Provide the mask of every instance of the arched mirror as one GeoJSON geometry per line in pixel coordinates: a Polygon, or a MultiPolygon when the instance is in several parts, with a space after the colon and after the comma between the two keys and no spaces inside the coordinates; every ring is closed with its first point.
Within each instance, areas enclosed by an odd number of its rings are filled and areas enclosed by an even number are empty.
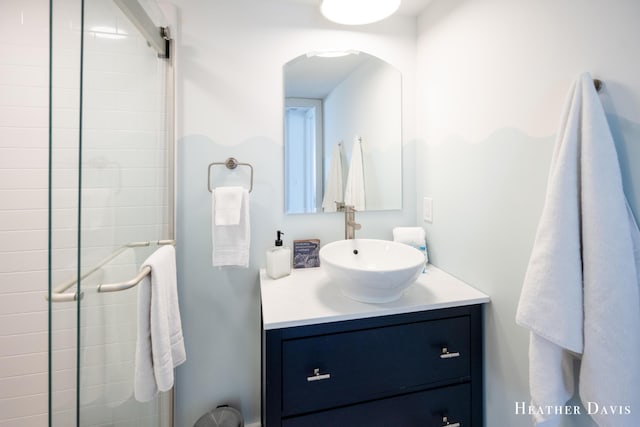
{"type": "Polygon", "coordinates": [[[350,51],[339,53],[310,53],[297,57],[284,65],[285,209],[286,214],[336,212],[336,202],[351,204],[359,210],[397,210],[402,208],[402,146],[401,73],[385,61],[363,52],[350,51]]]}

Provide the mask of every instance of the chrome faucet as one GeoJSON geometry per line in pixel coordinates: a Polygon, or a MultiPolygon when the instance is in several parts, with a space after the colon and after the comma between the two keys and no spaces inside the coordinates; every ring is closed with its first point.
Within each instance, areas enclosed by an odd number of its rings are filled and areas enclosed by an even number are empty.
{"type": "Polygon", "coordinates": [[[345,239],[355,239],[355,231],[361,229],[361,224],[355,222],[355,215],[356,209],[352,205],[347,205],[344,207],[345,217],[345,239]]]}

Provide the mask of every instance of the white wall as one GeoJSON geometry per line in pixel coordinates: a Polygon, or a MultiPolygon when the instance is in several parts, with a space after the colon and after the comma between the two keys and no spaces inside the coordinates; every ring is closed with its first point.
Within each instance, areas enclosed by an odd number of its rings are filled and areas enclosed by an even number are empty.
{"type": "MultiPolygon", "coordinates": [[[[583,0],[515,2],[506,0],[467,1],[463,0],[435,0],[422,15],[418,25],[418,119],[421,144],[418,157],[418,202],[424,196],[433,197],[433,224],[425,224],[432,262],[489,294],[492,300],[485,313],[486,426],[531,426],[529,415],[514,415],[515,401],[528,401],[528,333],[514,323],[516,308],[544,197],[552,148],[564,100],[573,82],[582,71],[589,71],[606,82],[601,97],[615,138],[622,168],[625,189],[636,215],[640,217],[640,79],[640,62],[637,51],[640,29],[637,24],[640,4],[634,0],[605,1],[583,0]]],[[[590,426],[590,422],[579,417],[564,417],[565,425],[590,426]]]]}
{"type": "MultiPolygon", "coordinates": [[[[415,220],[413,165],[415,142],[414,121],[415,21],[399,18],[380,24],[354,29],[330,24],[322,18],[316,6],[280,0],[265,2],[261,0],[181,0],[176,2],[180,13],[180,43],[178,47],[178,150],[178,253],[181,309],[188,361],[177,369],[177,401],[176,426],[192,425],[202,413],[222,403],[237,405],[243,412],[247,423],[260,420],[260,311],[258,271],[264,264],[264,252],[273,244],[276,229],[284,231],[286,244],[297,238],[319,238],[325,243],[343,237],[343,219],[341,214],[284,216],[283,186],[283,64],[309,50],[357,49],[379,57],[403,72],[403,117],[404,205],[401,211],[358,213],[357,218],[362,224],[359,236],[390,238],[392,226],[413,224],[415,220]],[[212,269],[210,233],[211,213],[206,181],[208,163],[222,161],[230,156],[254,165],[254,188],[251,194],[251,260],[249,269],[212,269]]],[[[221,172],[216,178],[215,185],[246,181],[245,171],[239,170],[234,173],[221,172]]]]}

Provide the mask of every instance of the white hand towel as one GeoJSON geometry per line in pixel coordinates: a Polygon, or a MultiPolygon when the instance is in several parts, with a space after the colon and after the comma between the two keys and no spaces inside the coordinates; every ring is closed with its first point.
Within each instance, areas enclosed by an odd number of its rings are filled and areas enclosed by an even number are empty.
{"type": "MultiPolygon", "coordinates": [[[[640,336],[639,258],[637,249],[640,233],[626,203],[614,143],[591,76],[585,72],[575,85],[566,107],[554,150],[545,204],[524,282],[516,317],[517,323],[530,329],[530,386],[533,406],[563,406],[574,392],[573,364],[581,357],[579,376],[579,393],[582,401],[591,405],[622,407],[623,414],[591,414],[600,426],[636,426],[640,424],[640,336]],[[630,408],[632,415],[624,414],[625,407],[630,408]]],[[[535,416],[536,424],[544,422],[554,426],[559,417],[552,412],[535,416]]]]}
{"type": "Polygon", "coordinates": [[[150,267],[152,271],[138,285],[138,330],[136,346],[134,391],[136,400],[143,402],[152,400],[159,391],[167,391],[174,385],[174,368],[187,360],[182,332],[178,301],[175,250],[173,246],[168,245],[160,248],[147,258],[141,268],[150,267]]]}
{"type": "Polygon", "coordinates": [[[218,187],[212,191],[215,198],[215,204],[214,221],[215,225],[236,225],[240,223],[241,210],[244,191],[245,191],[243,187],[235,186],[231,186],[227,187],[218,187]]]}
{"type": "Polygon", "coordinates": [[[425,234],[425,230],[421,227],[394,227],[393,230],[393,237],[394,241],[417,247],[426,245],[425,234]]]}
{"type": "Polygon", "coordinates": [[[362,151],[361,145],[359,137],[356,137],[353,143],[352,151],[344,196],[344,201],[346,205],[354,206],[356,210],[365,210],[366,206],[365,199],[365,190],[364,175],[362,151]]]}
{"type": "Polygon", "coordinates": [[[212,266],[233,266],[248,267],[249,263],[250,235],[250,226],[249,195],[248,190],[242,188],[242,195],[239,221],[237,224],[223,225],[217,225],[215,222],[215,214],[219,208],[224,209],[224,206],[219,206],[215,194],[221,188],[217,188],[213,191],[212,198],[212,216],[214,219],[212,222],[212,266]]]}
{"type": "Polygon", "coordinates": [[[322,205],[324,212],[337,212],[337,207],[336,202],[343,202],[343,189],[342,144],[338,143],[333,146],[331,160],[322,205]]]}

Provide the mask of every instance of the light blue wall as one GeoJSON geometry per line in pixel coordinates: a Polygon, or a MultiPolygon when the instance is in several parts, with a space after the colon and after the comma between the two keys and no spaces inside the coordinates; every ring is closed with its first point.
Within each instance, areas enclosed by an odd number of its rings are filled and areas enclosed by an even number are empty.
{"type": "Polygon", "coordinates": [[[637,221],[640,221],[640,123],[632,121],[614,114],[608,114],[607,119],[615,142],[621,168],[624,190],[635,217],[637,221]]]}
{"type": "MultiPolygon", "coordinates": [[[[474,143],[458,138],[445,139],[442,144],[426,148],[424,155],[429,160],[424,169],[425,179],[424,194],[434,198],[434,224],[426,226],[431,262],[480,289],[491,296],[492,301],[485,311],[485,354],[486,408],[487,426],[500,425],[523,427],[531,425],[529,417],[514,414],[515,402],[528,402],[528,333],[513,322],[522,284],[544,200],[554,136],[535,138],[514,129],[505,128],[499,130],[480,141],[474,143]]],[[[640,124],[609,114],[608,120],[615,138],[621,166],[625,191],[637,218],[640,211],[640,167],[640,124]]],[[[566,417],[564,425],[585,427],[594,425],[585,417],[566,417]]]]}
{"type": "MultiPolygon", "coordinates": [[[[183,427],[191,426],[200,415],[219,404],[228,403],[240,408],[249,424],[260,420],[260,328],[259,269],[265,265],[264,253],[273,243],[277,228],[285,232],[284,241],[290,246],[293,239],[318,238],[324,243],[343,238],[343,217],[339,214],[285,216],[283,194],[283,105],[282,66],[291,59],[311,50],[359,49],[381,58],[403,72],[403,188],[404,204],[402,210],[358,213],[357,218],[362,225],[359,236],[391,239],[392,226],[415,224],[415,21],[401,18],[362,29],[347,29],[329,23],[322,18],[316,5],[279,0],[177,0],[179,22],[177,53],[178,170],[177,238],[179,294],[187,354],[187,363],[177,368],[175,425],[183,427]],[[210,194],[207,190],[207,165],[215,161],[224,161],[229,155],[254,166],[254,188],[251,194],[251,253],[249,269],[226,268],[220,269],[211,267],[210,225],[211,221],[210,194]]],[[[224,172],[215,176],[216,184],[230,184],[233,176],[224,172]]]]}
{"type": "MultiPolygon", "coordinates": [[[[433,198],[433,224],[424,223],[432,262],[490,295],[492,300],[485,312],[485,386],[486,426],[522,427],[532,425],[529,415],[515,415],[515,402],[529,402],[528,375],[528,331],[515,325],[514,318],[525,272],[543,205],[552,150],[565,98],[575,78],[585,70],[604,80],[606,85],[600,95],[617,144],[626,192],[637,217],[640,212],[640,61],[637,52],[640,29],[636,22],[640,12],[640,4],[633,0],[604,1],[588,0],[517,2],[506,0],[467,1],[463,0],[434,0],[420,18],[418,48],[418,117],[420,142],[418,152],[418,201],[424,196],[433,198]]],[[[586,417],[568,416],[563,418],[564,426],[593,426],[586,417]]],[[[418,218],[423,216],[418,202],[418,218]]]]}

